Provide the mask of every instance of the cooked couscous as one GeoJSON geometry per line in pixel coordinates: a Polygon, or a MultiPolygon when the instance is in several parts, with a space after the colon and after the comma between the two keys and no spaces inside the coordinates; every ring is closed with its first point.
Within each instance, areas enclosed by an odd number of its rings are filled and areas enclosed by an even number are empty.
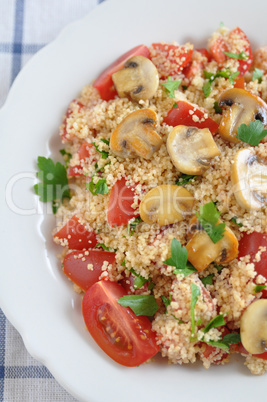
{"type": "MultiPolygon", "coordinates": [[[[263,374],[267,369],[267,354],[265,344],[267,338],[266,321],[261,309],[267,310],[264,300],[267,271],[261,268],[266,257],[267,209],[266,187],[267,157],[264,128],[267,122],[267,48],[252,52],[248,39],[240,28],[230,30],[223,26],[211,36],[206,49],[195,49],[192,44],[157,43],[148,48],[144,45],[138,46],[112,65],[93,83],[84,87],[79,97],[71,102],[60,129],[70,191],[56,211],[57,225],[53,239],[65,248],[62,257],[63,271],[73,280],[76,292],[84,293],[83,310],[86,324],[90,332],[88,321],[92,319],[92,304],[98,290],[106,294],[111,291],[106,284],[118,283],[121,303],[116,302],[119,309],[135,312],[130,317],[123,316],[125,328],[129,319],[137,321],[147,349],[152,348],[141,362],[153,357],[158,351],[173,364],[193,363],[199,358],[207,369],[213,364],[226,364],[234,353],[242,353],[245,363],[253,374],[263,374]],[[148,312],[140,315],[131,303],[141,301],[154,306],[153,314],[148,312]],[[248,342],[247,327],[252,325],[250,309],[252,305],[256,311],[255,329],[248,342]]],[[[133,346],[129,340],[126,347],[122,340],[121,327],[112,321],[114,316],[106,300],[97,305],[96,325],[111,346],[130,351],[133,346]]],[[[127,364],[109,353],[117,361],[127,364]]],[[[133,365],[140,364],[133,359],[133,365]]],[[[100,340],[99,345],[106,351],[100,340]]]]}

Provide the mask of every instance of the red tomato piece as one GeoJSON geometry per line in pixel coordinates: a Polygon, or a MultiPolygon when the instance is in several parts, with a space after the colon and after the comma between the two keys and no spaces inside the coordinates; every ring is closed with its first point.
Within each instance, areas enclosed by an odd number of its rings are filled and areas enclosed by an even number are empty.
{"type": "Polygon", "coordinates": [[[122,272],[123,278],[119,282],[122,287],[124,288],[128,295],[133,294],[137,294],[135,295],[142,294],[143,294],[143,292],[148,290],[148,286],[149,282],[147,281],[140,289],[136,289],[134,288],[135,276],[131,274],[127,278],[122,272]]]}
{"type": "MultiPolygon", "coordinates": [[[[240,353],[244,354],[248,354],[247,350],[246,350],[242,344],[243,343],[239,343],[236,345],[232,345],[234,346],[234,350],[240,353]]],[[[262,359],[267,360],[267,352],[265,352],[261,354],[253,354],[254,357],[257,357],[262,359]]]]}
{"type": "Polygon", "coordinates": [[[196,51],[200,53],[207,58],[207,61],[210,62],[212,58],[212,57],[209,51],[205,48],[199,48],[201,49],[196,49],[196,51]]]}
{"type": "MultiPolygon", "coordinates": [[[[248,234],[244,233],[243,236],[239,242],[239,253],[238,258],[242,257],[246,255],[250,255],[253,262],[255,266],[255,269],[258,275],[261,275],[267,279],[267,234],[260,233],[256,232],[252,232],[254,233],[248,234]],[[266,251],[262,252],[260,261],[253,261],[258,251],[260,246],[266,247],[266,251]]],[[[267,299],[267,289],[262,290],[262,297],[267,299]]]]}
{"type": "Polygon", "coordinates": [[[219,36],[210,44],[210,49],[209,49],[213,59],[218,63],[221,64],[225,61],[227,57],[224,53],[225,52],[226,52],[229,50],[227,45],[223,37],[219,36]]]}
{"type": "Polygon", "coordinates": [[[244,77],[237,77],[235,81],[234,86],[235,88],[239,88],[244,89],[245,85],[245,82],[244,77]]]}
{"type": "MultiPolygon", "coordinates": [[[[93,146],[93,145],[85,141],[81,145],[78,152],[79,160],[84,162],[90,155],[90,148],[94,147],[93,146]]],[[[70,166],[68,169],[68,176],[70,177],[79,176],[83,175],[83,168],[82,164],[79,164],[75,166],[70,166]]]]}
{"type": "Polygon", "coordinates": [[[102,99],[108,101],[115,98],[117,94],[112,79],[112,74],[123,68],[126,61],[130,58],[134,56],[141,55],[145,57],[150,58],[150,53],[148,48],[144,45],[139,45],[125,53],[112,63],[110,66],[105,69],[95,81],[93,85],[99,92],[102,99]]]}
{"type": "Polygon", "coordinates": [[[165,78],[169,76],[175,75],[182,71],[184,67],[188,65],[191,60],[193,52],[192,48],[184,46],[180,46],[169,44],[157,43],[153,43],[152,46],[151,59],[156,66],[160,77],[165,78]]]}
{"type": "Polygon", "coordinates": [[[97,245],[97,241],[96,235],[94,231],[90,231],[90,232],[86,229],[84,225],[79,222],[79,218],[77,216],[73,216],[54,236],[55,242],[64,246],[68,246],[70,249],[79,250],[93,248],[97,245]]]}
{"type": "Polygon", "coordinates": [[[127,307],[123,307],[116,301],[123,296],[126,295],[126,291],[118,283],[107,281],[101,281],[96,283],[87,290],[83,299],[82,306],[83,315],[87,329],[98,345],[106,354],[118,363],[128,367],[132,367],[140,365],[153,356],[159,351],[159,347],[156,342],[156,335],[152,330],[152,326],[150,320],[145,316],[136,316],[131,309],[127,307]]]}
{"type": "MultiPolygon", "coordinates": [[[[216,347],[205,343],[204,345],[203,343],[204,350],[202,353],[205,358],[209,358],[211,354],[213,355],[212,359],[214,364],[219,364],[230,355],[227,352],[223,353],[222,354],[222,350],[216,347]],[[221,355],[217,360],[216,356],[218,356],[221,355]]],[[[222,338],[227,334],[231,333],[230,332],[226,327],[222,327],[222,338]]]]}
{"type": "Polygon", "coordinates": [[[88,251],[80,251],[80,250],[71,252],[66,255],[63,262],[63,271],[71,280],[85,291],[95,283],[99,281],[99,276],[103,273],[102,268],[104,262],[106,261],[110,264],[115,264],[115,253],[106,251],[93,249],[88,251]],[[93,266],[93,269],[88,269],[89,264],[93,266]]]}
{"type": "Polygon", "coordinates": [[[73,139],[73,136],[69,135],[67,131],[67,120],[73,113],[73,108],[72,104],[74,104],[78,105],[78,112],[80,112],[84,107],[84,105],[80,102],[78,100],[74,99],[71,103],[68,109],[67,109],[63,123],[63,125],[60,131],[60,135],[63,142],[64,143],[73,139]]]}
{"type": "Polygon", "coordinates": [[[134,189],[130,188],[126,186],[126,179],[122,178],[121,180],[118,180],[112,188],[110,194],[108,208],[107,216],[109,225],[112,226],[116,225],[120,226],[127,225],[128,221],[132,218],[136,216],[135,212],[136,210],[131,207],[134,201],[134,189]]]}
{"type": "Polygon", "coordinates": [[[244,44],[243,52],[244,52],[248,55],[248,59],[246,60],[238,60],[239,64],[238,71],[240,71],[240,76],[243,76],[249,69],[252,64],[253,60],[253,56],[251,46],[249,41],[247,37],[243,31],[238,27],[237,27],[231,31],[229,35],[229,39],[232,40],[238,40],[243,42],[244,44]]]}
{"type": "Polygon", "coordinates": [[[205,119],[204,117],[204,113],[199,109],[185,101],[177,101],[177,108],[172,108],[164,119],[163,122],[169,125],[174,127],[180,125],[191,126],[201,128],[208,128],[213,135],[217,131],[218,125],[214,120],[209,117],[205,119]],[[193,117],[194,115],[198,117],[199,121],[194,122],[193,117]],[[191,111],[194,114],[190,114],[191,111]]]}

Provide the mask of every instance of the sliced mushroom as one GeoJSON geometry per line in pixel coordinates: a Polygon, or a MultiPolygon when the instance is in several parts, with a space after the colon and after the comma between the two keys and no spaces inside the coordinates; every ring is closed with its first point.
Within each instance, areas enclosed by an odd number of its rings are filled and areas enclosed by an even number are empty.
{"type": "Polygon", "coordinates": [[[194,203],[194,198],[191,193],[182,187],[174,185],[160,185],[148,192],[141,202],[139,208],[141,219],[149,224],[157,223],[160,226],[171,224],[183,220],[185,216],[189,214],[191,215],[194,203]]]}
{"type": "Polygon", "coordinates": [[[147,58],[143,56],[135,56],[126,61],[123,68],[112,75],[112,79],[118,93],[121,98],[126,97],[130,98],[135,101],[146,100],[151,99],[154,95],[157,90],[159,83],[159,79],[158,72],[154,64],[147,58]]]}
{"type": "Polygon", "coordinates": [[[244,347],[249,353],[254,354],[259,354],[263,353],[267,351],[267,299],[255,300],[247,309],[246,309],[241,318],[240,327],[240,331],[241,341],[244,347]]]}
{"type": "Polygon", "coordinates": [[[243,123],[247,125],[254,120],[259,120],[266,124],[267,122],[267,106],[263,100],[246,90],[238,88],[233,88],[224,92],[219,99],[219,106],[222,107],[226,106],[230,107],[224,112],[219,128],[219,133],[223,139],[235,143],[241,142],[237,137],[237,129],[243,123]]]}
{"type": "MultiPolygon", "coordinates": [[[[196,217],[191,220],[190,227],[190,235],[191,239],[186,246],[188,253],[188,259],[195,268],[200,272],[207,268],[210,263],[215,262],[218,264],[224,264],[228,263],[238,256],[238,241],[233,233],[230,228],[226,227],[224,233],[223,238],[216,243],[213,242],[208,235],[203,229],[199,223],[196,217]]],[[[218,224],[222,222],[219,219],[218,224]]]]}
{"type": "Polygon", "coordinates": [[[179,125],[174,128],[169,135],[167,141],[167,149],[173,163],[178,170],[183,173],[193,175],[201,175],[209,168],[212,158],[220,154],[220,152],[208,128],[201,129],[194,127],[188,127],[183,125],[179,125]]]}
{"type": "Polygon", "coordinates": [[[235,156],[231,174],[231,178],[233,186],[233,190],[237,203],[243,208],[247,210],[258,210],[267,205],[267,164],[257,156],[253,150],[249,149],[240,149],[235,156]]]}
{"type": "Polygon", "coordinates": [[[110,144],[111,150],[117,155],[123,158],[140,156],[146,159],[150,159],[155,151],[159,149],[162,143],[162,138],[155,130],[157,121],[157,117],[154,111],[147,109],[140,109],[129,114],[116,128],[111,135],[110,144]]]}

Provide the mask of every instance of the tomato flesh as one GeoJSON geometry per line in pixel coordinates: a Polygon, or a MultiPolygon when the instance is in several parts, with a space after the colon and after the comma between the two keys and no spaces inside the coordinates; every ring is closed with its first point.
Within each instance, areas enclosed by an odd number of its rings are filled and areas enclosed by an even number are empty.
{"type": "MultiPolygon", "coordinates": [[[[86,141],[82,143],[78,151],[79,160],[81,161],[85,161],[90,155],[90,148],[92,148],[94,146],[86,141]]],[[[83,166],[80,164],[79,164],[75,166],[70,166],[68,169],[68,176],[70,177],[79,176],[83,175],[83,166]]]]}
{"type": "MultiPolygon", "coordinates": [[[[267,234],[255,232],[249,234],[245,233],[239,242],[239,253],[238,258],[242,257],[246,255],[250,255],[255,267],[255,269],[258,275],[261,275],[267,279],[267,234]],[[258,251],[260,246],[266,247],[266,251],[262,252],[260,261],[253,261],[258,251]]],[[[262,292],[262,297],[267,298],[267,291],[265,288],[262,292]]]]}
{"type": "Polygon", "coordinates": [[[159,74],[161,78],[166,78],[169,76],[175,75],[182,71],[188,64],[191,60],[193,52],[193,49],[189,48],[185,46],[179,46],[170,44],[154,43],[153,42],[152,47],[154,51],[151,55],[151,59],[156,66],[159,74]],[[164,60],[164,62],[161,61],[164,60]]]}
{"type": "Polygon", "coordinates": [[[204,118],[204,114],[203,112],[187,102],[183,101],[177,101],[177,108],[172,108],[162,122],[164,122],[169,125],[174,127],[178,125],[181,125],[197,127],[201,129],[204,128],[208,128],[213,135],[217,131],[218,125],[214,120],[209,117],[206,119],[204,118]],[[192,116],[195,115],[199,118],[199,121],[194,121],[192,116]],[[193,115],[189,113],[189,112],[193,112],[193,115]]]}
{"type": "Polygon", "coordinates": [[[109,225],[112,227],[116,225],[119,226],[127,225],[128,221],[132,218],[136,216],[135,212],[136,210],[131,207],[134,201],[134,189],[126,186],[126,179],[122,178],[121,180],[118,180],[112,188],[110,194],[107,216],[109,225]]]}
{"type": "Polygon", "coordinates": [[[95,247],[97,243],[96,235],[94,231],[90,231],[90,232],[86,229],[84,225],[79,222],[79,218],[77,216],[73,216],[54,236],[54,240],[58,243],[62,245],[67,246],[71,249],[78,250],[86,249],[95,247]]]}
{"type": "Polygon", "coordinates": [[[130,58],[134,56],[141,55],[145,57],[150,58],[150,53],[148,48],[144,45],[139,45],[125,53],[116,60],[100,74],[100,75],[95,81],[93,85],[98,91],[102,99],[108,101],[114,99],[117,93],[112,80],[112,74],[123,68],[126,61],[130,58]]]}
{"type": "Polygon", "coordinates": [[[238,78],[236,79],[234,84],[234,88],[237,88],[244,89],[245,86],[245,82],[244,77],[239,77],[241,78],[236,77],[238,78]]]}
{"type": "Polygon", "coordinates": [[[103,351],[116,362],[125,366],[132,367],[139,365],[155,355],[159,351],[159,347],[156,342],[156,335],[152,330],[152,326],[150,320],[145,316],[136,316],[131,309],[127,307],[123,307],[116,301],[123,296],[126,295],[126,291],[117,283],[104,280],[96,283],[88,289],[84,296],[82,304],[82,311],[86,326],[92,337],[103,351]]]}
{"type": "Polygon", "coordinates": [[[115,262],[115,253],[101,250],[92,250],[88,251],[74,251],[67,254],[64,259],[63,264],[63,272],[76,284],[85,291],[95,283],[99,281],[99,276],[103,273],[102,268],[105,261],[113,265],[115,262]],[[88,269],[88,265],[93,265],[92,269],[88,269]]]}

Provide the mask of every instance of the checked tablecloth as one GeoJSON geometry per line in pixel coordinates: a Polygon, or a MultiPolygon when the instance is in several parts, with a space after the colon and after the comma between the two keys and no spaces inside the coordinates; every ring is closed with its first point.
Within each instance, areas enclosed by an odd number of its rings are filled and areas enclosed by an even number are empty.
{"type": "MultiPolygon", "coordinates": [[[[0,107],[3,105],[11,85],[19,71],[32,56],[37,51],[55,38],[62,29],[67,24],[84,16],[104,0],[0,0],[0,107]]],[[[73,397],[68,394],[57,382],[46,368],[30,356],[26,350],[19,334],[8,321],[0,308],[0,402],[28,402],[51,401],[55,402],[76,401],[73,397]]]]}

